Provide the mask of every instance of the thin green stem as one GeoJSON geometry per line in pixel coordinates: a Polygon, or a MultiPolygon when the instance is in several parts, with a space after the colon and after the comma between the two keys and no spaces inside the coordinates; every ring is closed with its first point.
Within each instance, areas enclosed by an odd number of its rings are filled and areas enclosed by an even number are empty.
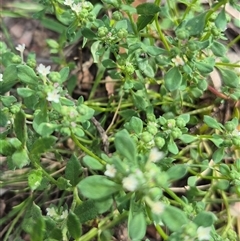
{"type": "Polygon", "coordinates": [[[183,18],[182,16],[182,21],[181,22],[184,20],[192,8],[192,6],[199,0],[193,0],[188,6],[184,13],[183,18]]]}
{"type": "Polygon", "coordinates": [[[20,218],[25,211],[26,207],[27,207],[31,200],[31,197],[30,197],[23,202],[25,202],[22,208],[14,219],[11,224],[3,240],[4,241],[10,240],[9,239],[8,240],[9,236],[17,222],[18,222],[20,218]]]}
{"type": "Polygon", "coordinates": [[[155,14],[154,19],[155,19],[155,23],[157,30],[158,33],[160,38],[161,39],[164,46],[167,51],[170,51],[170,48],[166,38],[161,29],[160,26],[158,18],[158,14],[155,14]]]}
{"type": "Polygon", "coordinates": [[[214,65],[219,66],[225,66],[235,68],[240,68],[240,64],[226,63],[220,62],[218,62],[214,65]]]}
{"type": "Polygon", "coordinates": [[[217,11],[221,6],[226,4],[228,1],[229,0],[225,0],[218,2],[214,7],[210,9],[206,16],[206,21],[208,21],[208,20],[213,13],[216,12],[217,12],[217,11]]]}
{"type": "Polygon", "coordinates": [[[129,13],[127,11],[127,14],[133,29],[135,35],[138,36],[139,34],[138,30],[137,29],[136,25],[133,19],[133,16],[129,13]]]}
{"type": "Polygon", "coordinates": [[[74,135],[72,132],[71,137],[76,145],[83,151],[90,156],[94,158],[100,162],[101,164],[105,165],[106,163],[105,161],[100,158],[87,148],[79,142],[75,135],[74,135]]]}
{"type": "Polygon", "coordinates": [[[96,79],[95,80],[88,99],[89,100],[93,98],[97,88],[103,76],[105,69],[101,64],[99,67],[99,68],[96,79]]]}
{"type": "Polygon", "coordinates": [[[227,46],[229,48],[233,46],[235,44],[240,40],[240,35],[238,35],[238,36],[228,43],[227,46]]]}
{"type": "Polygon", "coordinates": [[[184,113],[187,114],[194,115],[205,112],[210,111],[214,108],[214,105],[209,105],[211,106],[206,107],[191,111],[184,113]]]}
{"type": "Polygon", "coordinates": [[[116,217],[113,221],[109,222],[106,218],[106,225],[102,225],[99,229],[95,228],[93,228],[87,233],[80,238],[79,241],[88,241],[93,240],[93,238],[97,235],[99,231],[103,231],[110,228],[114,227],[114,226],[127,218],[128,214],[128,212],[126,211],[116,217]]]}
{"type": "Polygon", "coordinates": [[[156,224],[155,227],[157,231],[160,236],[161,237],[165,240],[169,239],[168,238],[168,236],[163,230],[159,224],[156,224]]]}
{"type": "Polygon", "coordinates": [[[172,190],[168,188],[164,188],[164,191],[168,194],[176,201],[181,205],[183,206],[187,206],[187,204],[175,194],[172,190]]]}
{"type": "Polygon", "coordinates": [[[228,231],[231,227],[232,226],[231,219],[231,215],[229,206],[228,201],[228,199],[225,193],[223,192],[225,191],[221,191],[221,194],[223,199],[223,203],[224,203],[227,214],[227,225],[226,225],[222,234],[222,237],[225,237],[226,236],[228,231]]]}

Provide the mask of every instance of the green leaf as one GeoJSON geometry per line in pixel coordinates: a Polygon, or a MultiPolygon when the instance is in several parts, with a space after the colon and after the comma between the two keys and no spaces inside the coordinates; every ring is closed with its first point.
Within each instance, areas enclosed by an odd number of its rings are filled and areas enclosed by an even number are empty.
{"type": "Polygon", "coordinates": [[[174,91],[178,89],[181,85],[182,81],[182,76],[178,68],[176,67],[174,67],[170,69],[164,76],[164,80],[166,88],[170,91],[174,91]]]}
{"type": "Polygon", "coordinates": [[[221,162],[224,158],[225,153],[225,149],[226,148],[222,147],[218,149],[213,153],[213,154],[212,158],[215,163],[217,163],[221,162]]]}
{"type": "Polygon", "coordinates": [[[131,130],[132,130],[137,134],[141,134],[143,129],[143,123],[141,119],[137,117],[133,116],[130,121],[129,123],[131,130]]]}
{"type": "Polygon", "coordinates": [[[158,56],[162,54],[165,54],[166,52],[166,50],[155,46],[145,46],[144,44],[143,49],[143,50],[147,52],[149,55],[154,56],[158,56]]]}
{"type": "Polygon", "coordinates": [[[41,110],[36,110],[34,114],[33,124],[33,128],[37,133],[41,135],[42,133],[42,129],[38,130],[40,125],[43,123],[48,123],[48,121],[47,110],[46,105],[42,105],[41,108],[41,110]]]}
{"type": "Polygon", "coordinates": [[[36,94],[36,92],[29,88],[17,88],[17,92],[19,96],[23,97],[23,98],[32,96],[32,95],[36,94]]]}
{"type": "Polygon", "coordinates": [[[163,221],[166,225],[171,231],[179,231],[181,227],[185,224],[189,223],[189,221],[185,213],[181,210],[177,208],[172,206],[166,205],[163,212],[161,216],[163,221]]]}
{"type": "Polygon", "coordinates": [[[94,62],[94,63],[98,63],[100,57],[97,51],[98,51],[101,46],[100,43],[100,41],[94,41],[94,42],[91,46],[91,52],[94,62]]]}
{"type": "Polygon", "coordinates": [[[212,50],[213,54],[219,57],[222,57],[226,54],[227,50],[225,46],[219,42],[215,41],[214,40],[210,48],[212,50]]]}
{"type": "Polygon", "coordinates": [[[83,137],[85,135],[83,129],[80,127],[76,127],[72,129],[72,131],[75,135],[79,137],[83,137]]]}
{"type": "Polygon", "coordinates": [[[216,129],[221,130],[223,127],[221,123],[220,123],[215,119],[207,115],[204,115],[204,122],[210,127],[214,129],[216,129]]]}
{"type": "Polygon", "coordinates": [[[212,226],[217,219],[217,217],[211,212],[210,212],[203,211],[199,213],[193,220],[193,222],[197,224],[199,226],[208,227],[212,226]]]}
{"type": "Polygon", "coordinates": [[[11,65],[7,66],[3,73],[3,81],[0,82],[0,94],[3,95],[7,92],[17,83],[18,83],[17,72],[17,65],[11,65]]]}
{"type": "Polygon", "coordinates": [[[37,139],[34,143],[30,151],[30,155],[33,156],[39,156],[49,150],[55,143],[57,139],[56,137],[52,136],[48,137],[45,137],[37,139]]]}
{"type": "Polygon", "coordinates": [[[12,154],[15,150],[15,149],[8,140],[6,140],[0,139],[0,154],[4,155],[5,156],[12,155],[12,154]]]}
{"type": "Polygon", "coordinates": [[[114,143],[117,150],[119,154],[120,154],[124,157],[130,162],[135,162],[136,160],[136,147],[135,143],[131,138],[129,134],[126,130],[120,130],[115,136],[115,138],[114,143]]]}
{"type": "Polygon", "coordinates": [[[95,205],[97,209],[99,214],[102,214],[106,212],[112,208],[113,204],[113,198],[110,196],[102,199],[98,199],[96,203],[95,204],[95,205]]]}
{"type": "MultiPolygon", "coordinates": [[[[6,49],[4,50],[7,52],[5,52],[1,54],[1,59],[3,66],[7,68],[9,66],[13,64],[13,57],[15,57],[15,54],[13,52],[7,51],[6,51],[7,50],[7,46],[3,47],[6,49]]],[[[4,43],[5,46],[5,43],[3,42],[1,42],[1,47],[2,49],[4,43]]]]}
{"type": "Polygon", "coordinates": [[[146,233],[146,226],[147,226],[146,222],[146,218],[144,214],[143,210],[140,204],[136,203],[132,198],[131,200],[128,221],[128,234],[132,241],[133,240],[142,240],[146,233]]]}
{"type": "Polygon", "coordinates": [[[21,65],[17,65],[17,75],[21,82],[25,83],[26,84],[31,84],[37,86],[38,84],[38,78],[33,70],[33,69],[26,65],[20,64],[21,65]]]}
{"type": "Polygon", "coordinates": [[[75,239],[79,239],[81,237],[82,233],[82,229],[80,221],[76,214],[74,214],[71,210],[68,215],[67,222],[67,226],[69,234],[70,232],[71,237],[75,239]]]}
{"type": "Polygon", "coordinates": [[[128,23],[126,19],[122,19],[124,20],[117,21],[116,25],[115,26],[116,31],[117,30],[124,29],[128,29],[128,23]]]}
{"type": "Polygon", "coordinates": [[[72,155],[70,159],[67,163],[65,171],[65,175],[66,179],[70,180],[70,182],[72,186],[76,186],[79,182],[80,180],[80,176],[82,172],[82,168],[78,159],[75,155],[72,155]]]}
{"type": "Polygon", "coordinates": [[[18,148],[22,147],[22,143],[18,138],[14,137],[8,139],[10,144],[16,149],[20,149],[18,148]]]}
{"type": "Polygon", "coordinates": [[[177,146],[175,142],[174,142],[172,138],[170,138],[168,144],[167,142],[168,151],[171,152],[171,153],[176,155],[179,151],[177,146]]]}
{"type": "Polygon", "coordinates": [[[190,120],[190,114],[182,114],[178,117],[181,118],[186,122],[184,123],[188,123],[190,120]]]}
{"type": "Polygon", "coordinates": [[[227,180],[218,180],[218,182],[216,184],[216,188],[222,190],[227,190],[229,188],[230,182],[227,180]]]}
{"type": "Polygon", "coordinates": [[[5,111],[4,113],[0,108],[0,127],[6,127],[8,122],[8,118],[6,114],[5,115],[5,111]]]}
{"type": "Polygon", "coordinates": [[[167,175],[168,173],[169,180],[173,181],[178,180],[185,176],[187,172],[187,168],[186,165],[182,164],[177,164],[173,166],[167,170],[167,175]]]}
{"type": "Polygon", "coordinates": [[[196,140],[198,138],[195,136],[187,134],[184,134],[180,136],[179,139],[183,141],[183,142],[187,144],[192,142],[196,140]]]}
{"type": "Polygon", "coordinates": [[[42,171],[40,170],[32,170],[28,175],[28,183],[32,191],[33,190],[34,190],[40,186],[43,176],[42,178],[42,171]]]}
{"type": "Polygon", "coordinates": [[[69,74],[69,67],[65,67],[61,69],[59,73],[60,73],[61,79],[60,83],[64,83],[67,79],[69,74]]]}
{"type": "Polygon", "coordinates": [[[36,218],[32,220],[35,220],[31,223],[32,227],[32,230],[30,234],[31,240],[37,241],[41,241],[44,240],[45,228],[45,222],[42,216],[42,215],[41,215],[36,218]]]}
{"type": "Polygon", "coordinates": [[[87,155],[83,157],[83,160],[84,164],[92,170],[103,170],[104,168],[104,167],[99,161],[94,158],[90,156],[87,155]]]}
{"type": "Polygon", "coordinates": [[[13,96],[1,96],[1,100],[4,106],[6,107],[10,107],[13,103],[17,102],[17,99],[13,96]]]}
{"type": "Polygon", "coordinates": [[[75,102],[65,97],[60,97],[60,101],[62,105],[70,106],[74,106],[75,104],[73,103],[75,102]]]}
{"type": "Polygon", "coordinates": [[[91,108],[86,105],[82,104],[77,108],[79,108],[81,115],[77,116],[76,121],[78,121],[82,123],[83,123],[89,120],[93,117],[95,111],[93,111],[95,110],[91,108]]]}
{"type": "Polygon", "coordinates": [[[147,107],[150,105],[149,100],[147,97],[147,94],[145,90],[139,90],[137,91],[132,93],[132,95],[133,101],[135,106],[140,110],[146,111],[147,107]]]}
{"type": "Polygon", "coordinates": [[[57,186],[59,189],[60,190],[65,190],[70,187],[73,186],[69,183],[71,182],[63,177],[59,177],[57,180],[57,186]]]}
{"type": "Polygon", "coordinates": [[[23,111],[19,111],[19,112],[15,114],[14,123],[14,129],[16,136],[22,143],[24,145],[26,144],[27,136],[27,129],[25,121],[25,113],[23,111]]]}
{"type": "Polygon", "coordinates": [[[159,12],[160,12],[160,7],[153,3],[144,3],[139,5],[138,5],[136,9],[137,9],[137,13],[141,15],[154,15],[159,12]]]}
{"type": "Polygon", "coordinates": [[[20,149],[15,151],[12,156],[12,162],[14,166],[14,167],[19,168],[21,168],[29,164],[30,162],[26,149],[22,148],[20,149]]]}
{"type": "Polygon", "coordinates": [[[116,67],[116,63],[112,60],[110,59],[106,59],[102,61],[103,66],[106,68],[115,68],[116,67]]]}
{"type": "Polygon", "coordinates": [[[39,134],[43,137],[47,137],[49,136],[57,129],[58,125],[59,124],[48,123],[45,122],[41,123],[38,127],[38,134],[39,134]]]}
{"type": "Polygon", "coordinates": [[[152,15],[140,15],[137,20],[137,27],[138,31],[142,30],[143,29],[150,23],[154,20],[154,16],[152,15]]]}
{"type": "Polygon", "coordinates": [[[207,58],[203,61],[195,61],[195,66],[198,70],[200,73],[204,74],[208,74],[212,72],[214,68],[214,65],[215,63],[213,58],[207,58]]]}
{"type": "Polygon", "coordinates": [[[89,200],[84,201],[79,205],[75,208],[74,212],[78,217],[81,223],[84,223],[97,217],[98,213],[98,210],[95,204],[98,203],[99,199],[97,202],[93,200],[89,199],[89,200]]]}
{"type": "Polygon", "coordinates": [[[222,137],[222,136],[214,134],[211,136],[213,137],[208,139],[213,142],[217,147],[221,147],[220,146],[223,142],[224,141],[222,137]]]}
{"type": "Polygon", "coordinates": [[[239,78],[235,72],[231,70],[227,69],[218,68],[218,69],[220,72],[222,79],[223,83],[227,86],[232,88],[236,88],[239,87],[240,82],[239,78]]]}
{"type": "Polygon", "coordinates": [[[104,198],[110,196],[114,193],[120,191],[118,190],[122,189],[122,186],[117,184],[114,182],[108,179],[107,177],[99,175],[93,175],[95,176],[91,176],[87,177],[81,181],[78,185],[78,187],[83,195],[88,198],[93,199],[99,199],[104,198]]]}
{"type": "Polygon", "coordinates": [[[196,183],[198,179],[198,177],[196,176],[190,176],[187,181],[187,184],[191,187],[195,187],[196,183]]]}
{"type": "Polygon", "coordinates": [[[91,29],[87,28],[83,28],[82,31],[82,35],[86,38],[92,40],[96,38],[97,36],[91,29]]]}
{"type": "Polygon", "coordinates": [[[226,29],[227,23],[227,19],[225,11],[225,8],[222,8],[221,12],[219,13],[215,20],[215,24],[217,28],[223,31],[227,30],[226,29]]]}
{"type": "Polygon", "coordinates": [[[189,31],[190,36],[195,36],[201,34],[204,29],[206,16],[207,12],[203,13],[202,13],[195,17],[192,17],[194,18],[188,20],[184,27],[185,29],[189,31]]]}
{"type": "Polygon", "coordinates": [[[142,70],[144,74],[148,77],[153,78],[155,74],[155,73],[151,65],[149,64],[147,64],[145,68],[142,70]]]}

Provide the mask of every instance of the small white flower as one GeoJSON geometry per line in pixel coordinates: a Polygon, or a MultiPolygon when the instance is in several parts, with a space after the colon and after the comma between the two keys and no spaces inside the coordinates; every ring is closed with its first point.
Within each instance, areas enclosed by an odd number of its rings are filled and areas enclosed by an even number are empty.
{"type": "Polygon", "coordinates": [[[52,208],[48,208],[46,209],[47,213],[47,216],[54,217],[58,216],[58,213],[57,215],[56,211],[54,207],[50,207],[52,208]]]}
{"type": "Polygon", "coordinates": [[[76,117],[77,117],[78,113],[77,111],[73,110],[72,109],[69,113],[70,118],[73,119],[76,117]]]}
{"type": "Polygon", "coordinates": [[[59,100],[60,96],[56,90],[51,91],[53,92],[48,92],[47,94],[47,98],[46,99],[51,102],[59,103],[59,100]]]}
{"type": "Polygon", "coordinates": [[[77,13],[77,14],[81,12],[82,8],[82,3],[77,3],[79,4],[72,4],[71,9],[77,13]]]}
{"type": "Polygon", "coordinates": [[[159,202],[156,202],[151,205],[151,209],[154,214],[159,215],[163,213],[164,209],[164,204],[162,202],[158,201],[159,202]]]}
{"type": "Polygon", "coordinates": [[[73,0],[65,0],[63,3],[63,4],[68,6],[72,6],[73,2],[74,4],[73,0]]]}
{"type": "Polygon", "coordinates": [[[63,214],[59,217],[62,219],[66,219],[68,215],[68,210],[65,210],[61,213],[63,214]]]}
{"type": "Polygon", "coordinates": [[[158,148],[155,147],[151,149],[149,157],[149,161],[150,161],[154,163],[158,162],[159,160],[163,159],[164,155],[165,156],[163,152],[159,151],[158,148]]]}
{"type": "Polygon", "coordinates": [[[3,80],[3,74],[0,73],[0,82],[4,81],[3,80]]]}
{"type": "Polygon", "coordinates": [[[135,191],[137,188],[139,183],[138,182],[137,177],[136,179],[135,175],[131,174],[127,177],[126,177],[122,180],[123,186],[126,190],[131,191],[135,191]]]}
{"type": "Polygon", "coordinates": [[[206,227],[200,226],[197,230],[198,240],[201,241],[206,241],[210,240],[211,236],[210,234],[211,230],[211,227],[206,227]]]}
{"type": "Polygon", "coordinates": [[[70,126],[74,128],[78,125],[74,122],[69,123],[72,125],[70,126]]]}
{"type": "Polygon", "coordinates": [[[21,53],[23,53],[25,49],[25,44],[18,44],[17,48],[16,46],[16,50],[17,50],[21,53]]]}
{"type": "Polygon", "coordinates": [[[46,77],[50,72],[51,66],[47,66],[47,67],[42,64],[40,64],[37,68],[38,73],[46,77]]]}
{"type": "Polygon", "coordinates": [[[240,130],[239,132],[238,128],[237,128],[231,133],[236,136],[240,136],[240,130]]]}
{"type": "Polygon", "coordinates": [[[105,175],[112,178],[115,177],[117,171],[115,167],[114,166],[114,165],[107,164],[106,167],[106,171],[104,172],[104,176],[105,175]]]}
{"type": "Polygon", "coordinates": [[[179,65],[183,66],[185,63],[183,59],[178,55],[176,57],[172,59],[172,61],[175,65],[176,66],[181,66],[179,65]]]}

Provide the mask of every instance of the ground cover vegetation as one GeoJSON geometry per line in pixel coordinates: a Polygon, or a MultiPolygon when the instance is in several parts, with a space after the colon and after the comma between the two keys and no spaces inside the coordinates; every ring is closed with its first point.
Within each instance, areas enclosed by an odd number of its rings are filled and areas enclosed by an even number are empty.
{"type": "Polygon", "coordinates": [[[0,144],[1,164],[0,181],[2,194],[11,193],[17,198],[9,210],[2,204],[0,225],[2,240],[63,241],[114,240],[223,241],[237,241],[240,234],[240,163],[239,101],[240,95],[239,62],[235,62],[227,55],[233,46],[239,44],[239,35],[231,39],[225,35],[229,22],[239,26],[239,21],[226,11],[229,6],[239,13],[240,7],[237,0],[200,1],[194,0],[141,2],[134,6],[131,0],[122,1],[118,0],[87,1],[83,0],[32,0],[13,3],[14,11],[3,5],[3,17],[34,19],[55,33],[55,38],[49,38],[45,40],[49,50],[50,65],[41,62],[36,53],[29,51],[24,43],[12,44],[7,28],[2,24],[3,39],[0,43],[1,61],[0,86],[0,144]],[[84,85],[77,80],[85,62],[79,60],[85,54],[91,60],[93,80],[89,89],[80,93],[75,90],[84,85]],[[221,78],[219,86],[212,76],[214,70],[221,78]],[[119,234],[126,229],[127,235],[119,234]],[[73,52],[78,58],[71,58],[73,52]],[[27,7],[31,3],[31,12],[27,7]]]}

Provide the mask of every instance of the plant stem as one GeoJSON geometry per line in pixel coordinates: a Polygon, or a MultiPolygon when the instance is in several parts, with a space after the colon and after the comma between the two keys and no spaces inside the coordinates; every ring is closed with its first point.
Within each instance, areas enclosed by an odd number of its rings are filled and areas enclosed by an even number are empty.
{"type": "Polygon", "coordinates": [[[106,163],[105,161],[100,158],[87,148],[79,142],[75,135],[74,135],[72,132],[71,137],[76,145],[83,151],[90,156],[94,158],[100,162],[101,164],[105,165],[106,163]]]}
{"type": "Polygon", "coordinates": [[[166,39],[164,34],[162,33],[158,19],[158,14],[155,14],[154,19],[155,19],[155,23],[160,39],[161,39],[164,46],[167,51],[170,51],[170,48],[168,44],[167,39],[166,39]]]}
{"type": "Polygon", "coordinates": [[[155,227],[157,231],[160,236],[161,237],[165,240],[169,239],[168,238],[168,237],[159,224],[158,224],[156,225],[155,226],[155,227]]]}
{"type": "Polygon", "coordinates": [[[8,238],[14,227],[22,215],[25,211],[25,209],[28,205],[32,199],[30,196],[29,198],[24,201],[25,202],[22,208],[12,222],[3,240],[4,241],[10,240],[8,238]]]}
{"type": "Polygon", "coordinates": [[[168,188],[164,188],[164,191],[168,194],[181,205],[183,206],[187,206],[187,204],[175,194],[172,190],[168,188]]]}
{"type": "Polygon", "coordinates": [[[103,231],[110,228],[115,226],[115,225],[119,223],[123,220],[128,216],[128,212],[126,211],[121,214],[115,219],[113,221],[109,222],[104,226],[100,227],[99,229],[95,228],[93,228],[87,233],[80,238],[79,241],[86,241],[93,240],[93,238],[97,235],[99,231],[103,231]]]}

